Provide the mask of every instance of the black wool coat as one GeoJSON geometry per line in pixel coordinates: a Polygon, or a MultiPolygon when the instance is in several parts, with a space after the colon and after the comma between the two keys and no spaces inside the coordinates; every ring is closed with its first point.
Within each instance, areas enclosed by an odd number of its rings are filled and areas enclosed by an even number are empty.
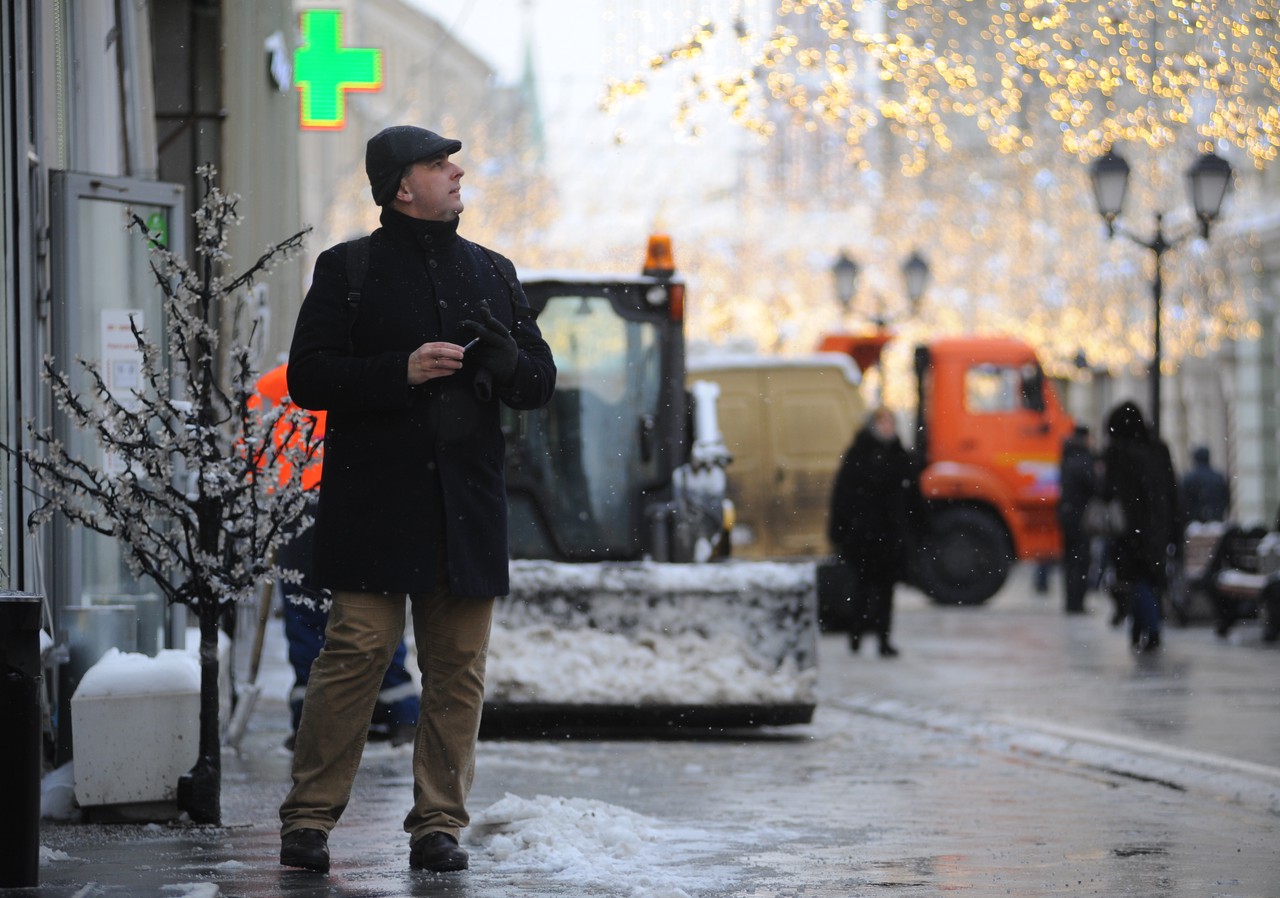
{"type": "Polygon", "coordinates": [[[918,512],[918,480],[912,458],[897,438],[887,442],[880,440],[867,425],[858,431],[852,444],[843,457],[832,491],[828,521],[828,536],[842,559],[860,572],[902,579],[915,544],[913,518],[918,512]]]}
{"type": "Polygon", "coordinates": [[[551,399],[557,375],[553,359],[518,283],[514,293],[487,250],[457,235],[457,222],[424,222],[384,208],[381,227],[370,236],[368,269],[357,314],[348,309],[347,243],[322,252],[296,324],[287,370],[290,398],[302,408],[327,412],[312,575],[315,585],[339,590],[399,593],[428,591],[435,586],[439,552],[447,558],[450,588],[454,595],[485,597],[509,592],[506,489],[499,402],[520,410],[540,408],[551,399]],[[491,395],[476,379],[483,366],[466,362],[456,374],[413,386],[407,383],[408,356],[424,342],[447,341],[465,345],[473,336],[461,323],[479,319],[482,299],[511,332],[520,350],[516,371],[509,383],[493,383],[491,395]]]}
{"type": "Polygon", "coordinates": [[[1170,547],[1176,549],[1181,542],[1183,523],[1172,460],[1166,445],[1160,440],[1147,436],[1137,438],[1123,436],[1112,439],[1104,453],[1105,479],[1100,493],[1105,498],[1119,500],[1124,513],[1125,525],[1122,532],[1111,540],[1111,556],[1117,582],[1127,587],[1142,581],[1161,589],[1167,584],[1167,570],[1170,547]]]}

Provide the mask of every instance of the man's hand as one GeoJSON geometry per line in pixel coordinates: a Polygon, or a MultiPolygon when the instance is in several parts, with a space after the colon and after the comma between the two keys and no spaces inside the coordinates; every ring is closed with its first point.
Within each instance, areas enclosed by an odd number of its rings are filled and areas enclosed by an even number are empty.
{"type": "Polygon", "coordinates": [[[510,381],[515,373],[519,357],[519,348],[506,327],[493,316],[486,301],[481,301],[482,320],[478,322],[471,320],[464,320],[460,326],[475,334],[480,343],[469,352],[472,358],[491,372],[496,382],[501,384],[510,381]]]}
{"type": "Polygon", "coordinates": [[[410,355],[408,362],[408,384],[417,385],[432,379],[449,376],[462,367],[463,348],[457,344],[448,342],[434,342],[423,344],[410,355]]]}

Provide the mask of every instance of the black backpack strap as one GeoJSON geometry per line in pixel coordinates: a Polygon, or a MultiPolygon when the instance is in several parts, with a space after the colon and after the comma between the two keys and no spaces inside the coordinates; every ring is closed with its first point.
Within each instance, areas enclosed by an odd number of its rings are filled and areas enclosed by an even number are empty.
{"type": "Polygon", "coordinates": [[[352,313],[352,322],[358,312],[361,299],[361,293],[363,285],[369,266],[370,244],[370,236],[366,235],[354,240],[348,241],[346,270],[348,285],[347,303],[352,313]]]}
{"type": "Polygon", "coordinates": [[[370,252],[370,235],[365,236],[347,242],[346,271],[348,285],[347,304],[349,312],[348,327],[348,343],[350,344],[362,297],[362,288],[369,268],[370,252]]]}

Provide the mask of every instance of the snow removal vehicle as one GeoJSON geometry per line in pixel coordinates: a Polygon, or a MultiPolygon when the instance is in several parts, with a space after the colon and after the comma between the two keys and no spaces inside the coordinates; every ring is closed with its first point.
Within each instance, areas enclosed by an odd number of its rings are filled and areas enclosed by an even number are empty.
{"type": "Polygon", "coordinates": [[[568,727],[729,727],[807,723],[813,715],[817,640],[816,590],[813,566],[727,558],[733,506],[726,499],[725,467],[729,464],[715,410],[718,388],[712,383],[686,383],[683,319],[686,284],[676,276],[668,238],[652,238],[643,274],[520,273],[523,287],[559,368],[555,396],[543,410],[505,413],[512,593],[497,602],[489,654],[483,731],[488,734],[568,727]]]}

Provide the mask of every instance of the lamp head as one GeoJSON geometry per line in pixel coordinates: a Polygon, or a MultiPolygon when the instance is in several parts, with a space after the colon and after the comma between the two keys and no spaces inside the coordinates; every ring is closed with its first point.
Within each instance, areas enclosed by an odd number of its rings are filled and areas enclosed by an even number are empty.
{"type": "Polygon", "coordinates": [[[928,263],[917,248],[910,255],[901,266],[906,285],[907,294],[914,314],[922,296],[930,275],[928,263]]]}
{"type": "Polygon", "coordinates": [[[1232,168],[1228,162],[1215,154],[1206,152],[1187,172],[1187,185],[1190,198],[1200,224],[1202,238],[1208,238],[1211,224],[1219,216],[1224,198],[1232,183],[1233,177],[1232,168]]]}
{"type": "Polygon", "coordinates": [[[1126,198],[1130,167],[1124,158],[1112,150],[1108,152],[1094,161],[1090,167],[1090,174],[1097,210],[1107,224],[1109,237],[1114,235],[1114,222],[1121,212],[1126,198]]]}
{"type": "Polygon", "coordinates": [[[847,311],[855,292],[857,279],[859,272],[859,266],[849,256],[846,250],[842,250],[831,269],[836,297],[842,308],[847,311]]]}

